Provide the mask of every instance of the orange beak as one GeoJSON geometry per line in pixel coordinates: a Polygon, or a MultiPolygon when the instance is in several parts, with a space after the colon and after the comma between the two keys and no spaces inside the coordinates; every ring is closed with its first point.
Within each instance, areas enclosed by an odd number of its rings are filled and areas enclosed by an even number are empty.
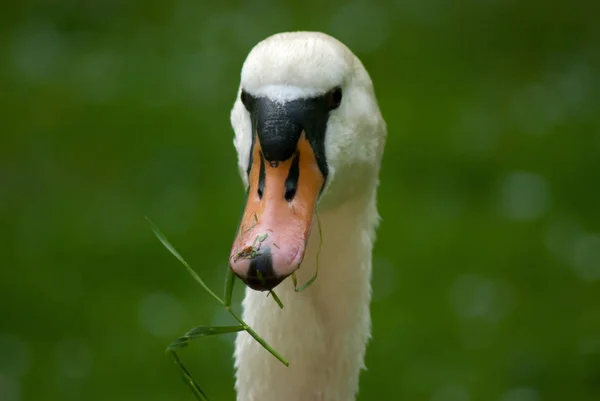
{"type": "Polygon", "coordinates": [[[303,259],[313,220],[317,200],[325,180],[318,166],[315,154],[303,131],[296,146],[296,151],[290,159],[280,162],[270,162],[265,159],[258,137],[255,138],[249,175],[249,190],[246,204],[231,252],[229,261],[231,270],[254,290],[271,290],[298,269],[303,259]]]}

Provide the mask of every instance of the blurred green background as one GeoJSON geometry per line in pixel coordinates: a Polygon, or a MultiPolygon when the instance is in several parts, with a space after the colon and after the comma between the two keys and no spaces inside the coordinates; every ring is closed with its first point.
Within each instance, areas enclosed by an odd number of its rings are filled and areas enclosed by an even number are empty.
{"type": "MultiPolygon", "coordinates": [[[[243,60],[254,44],[273,33],[291,30],[321,30],[341,39],[362,59],[372,77],[389,132],[381,176],[379,203],[382,220],[374,257],[373,335],[361,380],[360,400],[489,401],[596,401],[600,399],[600,45],[599,5],[593,3],[501,0],[307,1],[286,3],[273,0],[208,2],[200,1],[40,1],[6,2],[1,6],[0,133],[0,401],[132,401],[192,400],[192,396],[162,352],[168,343],[194,325],[231,322],[152,235],[143,215],[149,215],[213,288],[220,289],[243,197],[229,120],[243,60]]],[[[233,400],[232,336],[199,340],[181,355],[213,400],[233,400]]],[[[238,286],[235,299],[238,305],[242,295],[238,286]]]]}

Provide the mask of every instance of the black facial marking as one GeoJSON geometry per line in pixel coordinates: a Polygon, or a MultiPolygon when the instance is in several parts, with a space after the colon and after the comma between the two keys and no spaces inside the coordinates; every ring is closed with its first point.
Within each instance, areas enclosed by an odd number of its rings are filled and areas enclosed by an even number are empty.
{"type": "Polygon", "coordinates": [[[262,199],[265,187],[265,165],[264,158],[261,151],[260,156],[260,168],[259,175],[258,190],[257,188],[259,199],[262,199]]]}
{"type": "Polygon", "coordinates": [[[255,290],[262,291],[271,290],[281,282],[285,277],[276,276],[273,269],[272,258],[270,250],[268,248],[264,251],[259,253],[251,260],[249,269],[245,283],[251,288],[255,290]],[[260,277],[258,273],[258,272],[260,272],[260,277]]]}
{"type": "MultiPolygon", "coordinates": [[[[250,112],[252,124],[252,129],[254,133],[252,147],[257,137],[260,143],[264,158],[275,168],[279,162],[289,160],[296,152],[298,141],[303,131],[304,131],[315,155],[318,166],[326,182],[328,171],[325,152],[325,134],[330,111],[340,104],[341,98],[341,92],[336,88],[330,92],[317,97],[298,99],[282,103],[263,97],[254,97],[244,91],[244,103],[250,112]]],[[[249,174],[252,163],[251,156],[248,168],[249,174]]]]}
{"type": "Polygon", "coordinates": [[[295,196],[297,188],[299,176],[299,161],[300,155],[297,151],[292,162],[288,176],[285,182],[285,197],[286,201],[290,202],[295,196]]]}

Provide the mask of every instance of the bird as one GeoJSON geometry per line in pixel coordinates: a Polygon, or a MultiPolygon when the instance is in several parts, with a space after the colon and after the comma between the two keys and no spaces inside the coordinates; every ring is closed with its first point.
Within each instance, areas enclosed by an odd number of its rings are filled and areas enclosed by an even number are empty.
{"type": "Polygon", "coordinates": [[[367,347],[371,339],[371,296],[372,254],[380,218],[377,207],[377,192],[380,168],[387,135],[387,127],[380,111],[371,77],[358,57],[341,41],[323,32],[294,31],[274,34],[260,41],[250,50],[242,66],[239,86],[230,116],[239,171],[246,195],[243,211],[229,257],[229,268],[246,284],[242,308],[243,320],[290,362],[287,367],[271,355],[245,331],[239,332],[234,342],[235,391],[237,401],[356,401],[367,347]],[[318,277],[305,290],[298,292],[290,275],[301,285],[313,277],[318,268],[318,277]],[[280,308],[269,294],[275,292],[285,307],[280,308]]]}

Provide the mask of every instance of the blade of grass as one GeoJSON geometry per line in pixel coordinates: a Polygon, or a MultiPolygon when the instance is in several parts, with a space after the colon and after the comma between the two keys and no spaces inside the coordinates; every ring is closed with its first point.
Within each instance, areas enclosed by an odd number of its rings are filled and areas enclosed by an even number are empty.
{"type": "Polygon", "coordinates": [[[226,273],[224,291],[224,306],[228,308],[231,304],[231,300],[234,286],[235,282],[235,277],[231,269],[229,268],[228,268],[226,273]]]}
{"type": "Polygon", "coordinates": [[[250,335],[270,353],[275,357],[287,367],[289,367],[289,362],[274,349],[236,314],[229,306],[227,309],[232,316],[243,326],[248,333],[250,335]]]}
{"type": "Polygon", "coordinates": [[[314,276],[310,280],[300,287],[296,289],[296,281],[295,276],[292,277],[294,284],[296,292],[300,292],[304,290],[312,284],[316,280],[318,276],[319,266],[319,261],[320,253],[322,248],[323,240],[321,224],[319,215],[316,211],[315,215],[316,215],[320,239],[316,257],[316,268],[314,276]]]}
{"type": "MultiPolygon", "coordinates": [[[[214,335],[244,331],[248,332],[257,342],[287,367],[289,367],[289,362],[284,358],[238,316],[231,308],[231,300],[235,279],[233,272],[229,269],[226,277],[224,291],[224,302],[212,291],[208,287],[195,271],[191,268],[179,253],[175,249],[156,225],[146,216],[145,218],[149,223],[155,235],[159,240],[186,268],[192,277],[214,298],[225,307],[225,308],[240,324],[240,326],[199,326],[192,329],[187,333],[170,344],[166,351],[175,365],[177,365],[186,384],[192,391],[196,398],[200,401],[210,401],[183,364],[174,349],[187,347],[190,340],[210,335],[214,335]]],[[[283,306],[278,297],[273,292],[274,298],[283,309],[283,306]]]]}
{"type": "MultiPolygon", "coordinates": [[[[282,310],[284,307],[281,301],[274,291],[272,290],[266,295],[272,294],[272,296],[275,301],[282,310]]],[[[257,271],[257,275],[262,284],[266,287],[266,283],[262,274],[260,271],[257,271]]]]}
{"type": "Polygon", "coordinates": [[[281,309],[285,308],[282,302],[275,292],[272,289],[267,295],[267,296],[270,294],[276,302],[280,308],[281,309]]]}
{"type": "Polygon", "coordinates": [[[245,326],[237,325],[235,326],[199,326],[195,327],[179,338],[173,342],[168,346],[167,350],[172,350],[180,348],[186,348],[191,340],[195,340],[199,338],[214,335],[237,332],[245,330],[245,326]]]}
{"type": "Polygon", "coordinates": [[[189,273],[208,293],[220,303],[224,304],[223,300],[220,299],[204,282],[200,277],[188,264],[183,258],[175,249],[156,225],[146,216],[145,218],[149,223],[155,235],[167,250],[177,258],[186,268],[189,273]]]}
{"type": "Polygon", "coordinates": [[[176,352],[172,350],[168,350],[167,352],[171,358],[172,361],[179,369],[183,380],[186,384],[191,390],[197,400],[202,401],[209,401],[209,399],[203,391],[198,385],[195,380],[189,372],[182,363],[179,358],[176,352]]]}

